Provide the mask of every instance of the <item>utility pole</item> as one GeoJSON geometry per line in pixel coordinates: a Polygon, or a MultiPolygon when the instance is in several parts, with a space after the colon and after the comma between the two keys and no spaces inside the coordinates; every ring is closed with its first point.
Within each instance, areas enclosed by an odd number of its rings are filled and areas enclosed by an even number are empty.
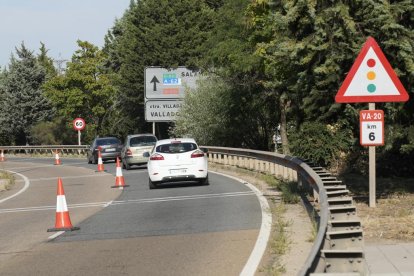
{"type": "Polygon", "coordinates": [[[57,59],[53,59],[53,62],[56,63],[57,71],[58,75],[62,75],[66,68],[66,62],[69,60],[63,59],[62,58],[60,52],[59,54],[59,58],[57,59]]]}

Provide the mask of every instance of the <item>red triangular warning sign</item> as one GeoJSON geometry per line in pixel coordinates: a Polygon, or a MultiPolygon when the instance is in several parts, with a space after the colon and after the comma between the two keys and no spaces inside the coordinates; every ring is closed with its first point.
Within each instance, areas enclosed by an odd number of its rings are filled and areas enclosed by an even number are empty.
{"type": "Polygon", "coordinates": [[[380,48],[374,38],[369,37],[360,52],[346,78],[335,97],[335,101],[339,103],[349,103],[364,102],[368,103],[373,102],[401,102],[408,101],[408,94],[380,48]]]}

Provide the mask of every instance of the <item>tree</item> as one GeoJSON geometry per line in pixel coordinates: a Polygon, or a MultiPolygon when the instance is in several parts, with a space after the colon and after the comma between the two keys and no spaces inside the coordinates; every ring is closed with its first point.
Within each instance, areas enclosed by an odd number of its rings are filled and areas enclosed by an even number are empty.
{"type": "Polygon", "coordinates": [[[113,96],[115,93],[115,89],[111,82],[111,76],[103,68],[103,64],[106,59],[105,54],[95,46],[86,41],[78,41],[79,49],[75,51],[71,61],[67,65],[67,69],[65,74],[56,76],[48,81],[44,87],[47,95],[56,107],[58,114],[70,122],[76,117],[80,117],[84,118],[88,125],[87,132],[88,139],[92,139],[94,136],[107,134],[107,130],[105,127],[107,123],[107,116],[113,105],[113,96]]]}
{"type": "MultiPolygon", "coordinates": [[[[411,1],[369,1],[362,0],[350,2],[346,1],[314,1],[310,0],[290,1],[276,1],[258,0],[253,2],[251,9],[252,22],[259,28],[263,26],[270,28],[272,35],[257,45],[257,54],[264,58],[267,79],[264,85],[284,97],[291,106],[287,111],[287,121],[298,129],[304,121],[315,121],[325,123],[339,124],[340,128],[353,128],[357,138],[357,114],[362,105],[339,105],[334,102],[334,96],[368,35],[376,38],[408,89],[412,88],[413,79],[409,72],[412,72],[414,43],[413,36],[413,7],[411,1]]],[[[413,113],[399,104],[382,104],[377,107],[383,107],[391,123],[412,121],[413,113]]],[[[412,107],[413,100],[405,105],[412,107]]]]}
{"type": "MultiPolygon", "coordinates": [[[[2,69],[2,71],[0,71],[0,101],[1,103],[5,103],[6,101],[6,97],[5,92],[6,94],[5,85],[7,71],[2,69]]],[[[0,143],[1,145],[5,145],[10,144],[10,136],[6,134],[9,130],[3,126],[1,124],[0,126],[0,143]]],[[[3,104],[3,105],[0,105],[0,122],[7,120],[6,116],[7,114],[3,104]]]]}
{"type": "MultiPolygon", "coordinates": [[[[213,14],[213,9],[203,1],[193,0],[174,1],[162,0],[144,0],[142,1],[132,2],[130,7],[121,19],[117,21],[115,26],[107,37],[105,49],[110,51],[109,67],[117,73],[116,84],[118,91],[116,102],[116,108],[119,112],[118,116],[123,118],[118,122],[118,128],[134,131],[148,131],[150,125],[146,124],[144,118],[144,72],[146,66],[158,66],[168,68],[174,68],[178,66],[195,67],[197,59],[202,56],[200,45],[208,38],[213,14]]],[[[221,1],[209,1],[213,7],[221,1]]]]}
{"type": "Polygon", "coordinates": [[[45,69],[46,73],[46,79],[49,79],[57,75],[57,71],[53,64],[53,60],[47,55],[48,51],[46,48],[45,44],[41,42],[41,46],[39,50],[40,52],[37,57],[39,64],[45,69]]]}
{"type": "Polygon", "coordinates": [[[187,91],[184,101],[184,104],[180,111],[180,115],[171,134],[177,137],[184,137],[189,136],[195,138],[199,144],[205,145],[226,146],[234,146],[239,145],[240,139],[233,139],[230,143],[228,137],[239,137],[238,128],[233,127],[233,121],[228,111],[232,104],[231,94],[227,92],[232,88],[220,78],[209,77],[210,78],[199,81],[197,91],[187,91]]]}
{"type": "Polygon", "coordinates": [[[263,89],[262,82],[264,75],[262,58],[254,54],[258,36],[255,29],[249,28],[245,10],[251,1],[243,0],[228,0],[216,12],[214,19],[214,25],[209,37],[202,46],[204,55],[199,61],[199,66],[206,72],[226,83],[226,97],[230,99],[227,106],[222,105],[223,111],[216,112],[217,116],[224,114],[231,119],[232,124],[228,124],[228,128],[235,128],[234,132],[228,129],[227,136],[224,136],[221,143],[234,146],[269,150],[272,142],[272,137],[275,132],[278,123],[277,117],[277,109],[274,105],[274,96],[263,89]]]}
{"type": "Polygon", "coordinates": [[[41,121],[49,120],[54,113],[48,100],[43,94],[42,86],[46,77],[46,73],[43,67],[39,63],[32,51],[28,50],[22,42],[20,48],[16,48],[17,58],[12,57],[7,73],[3,73],[3,82],[2,89],[3,102],[0,113],[0,124],[2,127],[1,132],[10,136],[10,142],[18,144],[26,144],[30,142],[30,131],[32,126],[41,121]]]}

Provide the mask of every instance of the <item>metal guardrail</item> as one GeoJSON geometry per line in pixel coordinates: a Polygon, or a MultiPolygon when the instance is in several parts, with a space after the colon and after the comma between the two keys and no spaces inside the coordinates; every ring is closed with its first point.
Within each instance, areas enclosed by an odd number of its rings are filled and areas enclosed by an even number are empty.
{"type": "Polygon", "coordinates": [[[55,154],[57,150],[60,154],[67,155],[82,155],[86,154],[87,150],[89,149],[89,145],[49,145],[35,146],[30,145],[26,146],[0,146],[0,152],[2,151],[5,153],[14,155],[23,154],[27,155],[48,154],[55,154]]]}
{"type": "Polygon", "coordinates": [[[270,152],[240,149],[235,148],[213,147],[206,146],[208,153],[209,162],[239,167],[274,175],[279,178],[297,183],[312,190],[314,198],[318,203],[319,210],[314,211],[319,216],[318,225],[318,232],[311,250],[306,261],[298,275],[318,275],[328,274],[365,275],[367,271],[363,249],[363,234],[361,224],[356,215],[356,208],[353,204],[352,198],[348,196],[349,191],[342,182],[321,167],[309,164],[298,158],[270,152]]]}
{"type": "MultiPolygon", "coordinates": [[[[274,175],[278,178],[296,182],[301,186],[308,188],[314,193],[314,198],[319,204],[319,209],[314,213],[318,215],[318,232],[310,253],[307,259],[298,275],[318,275],[328,274],[365,275],[367,271],[363,249],[363,233],[360,221],[356,215],[356,208],[353,204],[353,199],[348,196],[349,191],[343,183],[324,169],[316,165],[310,164],[301,159],[276,153],[252,150],[233,148],[202,146],[208,150],[208,157],[210,162],[239,167],[274,175]]],[[[85,155],[90,146],[84,145],[80,146],[74,145],[49,145],[47,146],[0,146],[0,151],[9,154],[53,154],[57,151],[69,155],[85,155]]]]}

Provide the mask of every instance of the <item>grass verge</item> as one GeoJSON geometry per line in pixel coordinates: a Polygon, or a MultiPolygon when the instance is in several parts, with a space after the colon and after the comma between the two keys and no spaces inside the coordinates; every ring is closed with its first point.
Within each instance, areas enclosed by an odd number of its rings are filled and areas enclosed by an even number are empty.
{"type": "Polygon", "coordinates": [[[0,185],[0,191],[5,190],[9,190],[14,184],[15,180],[13,175],[8,172],[4,171],[0,171],[0,180],[5,180],[1,182],[4,185],[0,185]]]}
{"type": "Polygon", "coordinates": [[[376,208],[369,207],[369,177],[361,175],[348,173],[340,176],[350,191],[356,203],[358,215],[362,222],[365,240],[374,242],[379,240],[400,241],[414,241],[414,178],[389,177],[390,178],[378,177],[376,180],[376,208]]]}

